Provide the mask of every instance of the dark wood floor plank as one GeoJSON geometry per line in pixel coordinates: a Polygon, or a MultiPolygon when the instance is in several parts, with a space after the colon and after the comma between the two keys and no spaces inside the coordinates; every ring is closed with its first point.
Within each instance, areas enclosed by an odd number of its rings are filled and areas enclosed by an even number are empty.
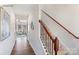
{"type": "Polygon", "coordinates": [[[35,54],[32,48],[29,43],[26,39],[27,38],[23,39],[25,38],[17,38],[16,42],[12,51],[11,55],[35,55],[35,54]]]}

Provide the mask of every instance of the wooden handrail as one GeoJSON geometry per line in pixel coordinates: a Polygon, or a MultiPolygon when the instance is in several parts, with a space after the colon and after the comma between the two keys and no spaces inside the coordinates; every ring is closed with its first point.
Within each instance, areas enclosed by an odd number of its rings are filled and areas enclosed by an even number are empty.
{"type": "Polygon", "coordinates": [[[39,21],[40,23],[43,27],[46,32],[50,38],[52,40],[53,40],[54,43],[54,39],[51,34],[48,30],[44,23],[40,20],[39,21]]]}
{"type": "Polygon", "coordinates": [[[59,25],[70,34],[77,39],[79,39],[79,37],[78,37],[66,28],[56,20],[51,16],[43,10],[40,10],[45,14],[55,22],[59,25]]]}
{"type": "Polygon", "coordinates": [[[57,37],[54,38],[54,36],[53,38],[51,34],[45,25],[42,20],[39,20],[39,22],[41,25],[41,27],[42,25],[44,29],[52,41],[52,46],[53,47],[53,45],[54,43],[54,47],[55,48],[52,48],[52,50],[53,52],[53,49],[54,49],[55,53],[56,56],[59,49],[59,41],[57,37]]]}

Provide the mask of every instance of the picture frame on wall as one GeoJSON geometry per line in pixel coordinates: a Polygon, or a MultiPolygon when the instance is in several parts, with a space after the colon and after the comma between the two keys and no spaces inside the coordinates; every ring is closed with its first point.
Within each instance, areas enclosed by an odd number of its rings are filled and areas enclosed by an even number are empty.
{"type": "Polygon", "coordinates": [[[8,13],[2,8],[1,9],[1,24],[0,22],[1,26],[1,30],[0,34],[1,32],[1,37],[0,41],[7,39],[10,35],[10,17],[8,13]]]}
{"type": "Polygon", "coordinates": [[[31,29],[34,30],[34,24],[35,23],[31,22],[31,29]]]}

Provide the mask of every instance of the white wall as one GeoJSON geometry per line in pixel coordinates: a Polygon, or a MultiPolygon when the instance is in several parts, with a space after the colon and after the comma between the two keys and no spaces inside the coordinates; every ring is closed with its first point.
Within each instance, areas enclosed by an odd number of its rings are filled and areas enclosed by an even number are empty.
{"type": "MultiPolygon", "coordinates": [[[[79,30],[78,32],[79,29],[79,25],[78,27],[79,23],[78,24],[79,20],[79,15],[78,17],[79,13],[79,5],[40,5],[40,9],[41,9],[45,11],[59,22],[62,24],[69,30],[76,35],[79,36],[79,30]]],[[[67,32],[53,21],[47,16],[43,13],[41,11],[41,18],[48,27],[53,34],[54,32],[55,36],[57,36],[59,39],[60,43],[62,43],[64,47],[68,48],[67,49],[70,53],[79,54],[78,50],[79,52],[79,45],[78,47],[79,43],[79,40],[74,38],[74,37],[67,32]]]]}
{"type": "Polygon", "coordinates": [[[79,23],[78,24],[79,21],[79,5],[77,4],[78,5],[74,5],[70,4],[72,5],[67,5],[63,4],[62,6],[62,4],[58,5],[60,4],[54,5],[50,5],[52,4],[48,5],[42,5],[42,8],[50,13],[51,17],[52,16],[58,21],[62,24],[69,30],[73,33],[78,37],[79,37],[79,25],[78,27],[79,23]]]}
{"type": "Polygon", "coordinates": [[[39,10],[38,9],[38,5],[31,5],[31,7],[29,8],[31,8],[30,12],[31,12],[29,15],[29,20],[28,18],[29,24],[29,38],[32,48],[33,46],[34,52],[38,55],[40,55],[45,54],[44,50],[42,46],[42,43],[40,39],[40,34],[39,30],[40,32],[39,21],[38,15],[40,14],[38,14],[39,10]],[[34,30],[31,29],[31,22],[33,22],[34,28],[34,30]]]}
{"type": "MultiPolygon", "coordinates": [[[[15,42],[15,38],[14,34],[15,30],[15,17],[13,12],[11,8],[12,7],[2,7],[4,8],[7,13],[8,11],[8,13],[10,16],[10,28],[11,34],[10,32],[10,37],[9,37],[6,39],[2,41],[0,41],[0,55],[4,55],[11,54],[11,52],[13,48],[15,42]]],[[[5,28],[5,30],[6,30],[6,29],[5,28]]]]}

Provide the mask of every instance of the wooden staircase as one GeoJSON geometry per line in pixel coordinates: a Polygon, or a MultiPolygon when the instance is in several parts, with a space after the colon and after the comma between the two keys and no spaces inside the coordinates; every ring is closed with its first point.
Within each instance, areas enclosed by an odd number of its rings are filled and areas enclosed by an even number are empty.
{"type": "MultiPolygon", "coordinates": [[[[75,46],[76,46],[75,42],[72,40],[71,44],[70,43],[67,44],[67,43],[66,43],[66,47],[65,46],[63,47],[63,45],[62,45],[63,43],[61,45],[61,42],[59,41],[59,38],[54,35],[54,33],[50,32],[49,28],[47,27],[47,24],[44,23],[44,21],[41,20],[39,20],[39,23],[40,23],[40,32],[41,34],[40,37],[41,37],[41,40],[46,50],[47,53],[48,55],[55,54],[55,55],[69,55],[69,54],[72,54],[72,51],[69,50],[72,50],[72,48],[71,45],[74,45],[74,47],[73,48],[75,47],[76,48],[75,46]]],[[[44,10],[41,10],[43,14],[44,13],[46,16],[49,17],[52,21],[55,22],[57,25],[60,26],[63,30],[65,30],[65,32],[67,32],[67,34],[71,35],[72,37],[76,39],[79,39],[79,37],[76,36],[75,34],[68,30],[67,28],[60,23],[61,23],[56,20],[46,12],[44,10]]],[[[67,40],[66,42],[68,41],[69,42],[70,40],[67,40]]],[[[73,49],[73,51],[75,50],[73,49]]],[[[78,46],[77,46],[78,49],[78,46]]],[[[55,29],[56,30],[56,29],[55,29]]],[[[62,32],[62,31],[61,31],[62,32]]],[[[61,34],[60,34],[61,35],[61,34]]],[[[61,36],[60,37],[61,37],[61,36]]],[[[64,43],[65,43],[65,42],[64,43]]],[[[74,53],[74,52],[73,53],[74,53]]]]}
{"type": "Polygon", "coordinates": [[[59,49],[59,41],[57,37],[51,35],[51,34],[48,30],[47,26],[40,20],[39,21],[41,29],[40,30],[41,36],[40,37],[44,47],[44,49],[46,49],[47,54],[55,54],[56,56],[59,49]],[[55,53],[53,53],[53,52],[54,52],[55,53]]]}
{"type": "Polygon", "coordinates": [[[49,55],[68,55],[68,52],[62,45],[59,41],[58,37],[55,37],[54,33],[52,36],[52,33],[51,33],[46,25],[47,24],[43,24],[45,23],[41,20],[39,20],[40,26],[40,33],[41,33],[40,37],[43,44],[45,50],[48,56],[49,55]]]}

